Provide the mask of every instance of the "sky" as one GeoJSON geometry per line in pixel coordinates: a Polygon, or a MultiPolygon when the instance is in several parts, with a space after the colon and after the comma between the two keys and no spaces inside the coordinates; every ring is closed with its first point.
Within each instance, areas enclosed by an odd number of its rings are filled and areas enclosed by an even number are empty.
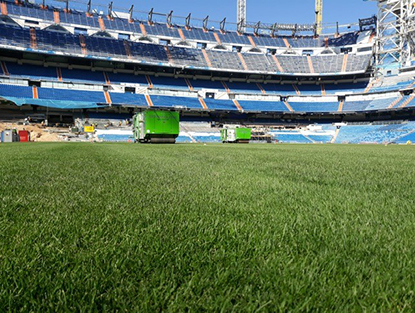
{"type": "MultiPolygon", "coordinates": [[[[128,7],[133,3],[135,6],[135,10],[148,11],[153,7],[156,12],[167,13],[173,9],[175,15],[186,16],[189,12],[194,17],[202,18],[209,15],[211,20],[221,20],[226,16],[228,22],[236,22],[236,4],[237,0],[137,0],[113,0],[116,7],[128,7]]],[[[247,0],[247,20],[251,22],[261,21],[267,23],[314,23],[314,6],[315,0],[247,0]]],[[[334,23],[338,21],[341,24],[355,23],[360,18],[370,17],[376,13],[376,1],[352,0],[324,0],[324,23],[334,23]]],[[[106,1],[99,0],[100,4],[106,1]]]]}

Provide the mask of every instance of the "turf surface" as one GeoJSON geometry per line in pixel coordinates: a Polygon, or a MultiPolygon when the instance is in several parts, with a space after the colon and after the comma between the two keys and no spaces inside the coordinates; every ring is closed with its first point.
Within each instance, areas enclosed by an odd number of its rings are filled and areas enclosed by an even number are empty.
{"type": "Polygon", "coordinates": [[[415,147],[397,146],[283,145],[167,145],[99,144],[39,144],[0,144],[0,311],[50,312],[73,311],[233,311],[237,312],[294,311],[415,311],[415,147]]]}

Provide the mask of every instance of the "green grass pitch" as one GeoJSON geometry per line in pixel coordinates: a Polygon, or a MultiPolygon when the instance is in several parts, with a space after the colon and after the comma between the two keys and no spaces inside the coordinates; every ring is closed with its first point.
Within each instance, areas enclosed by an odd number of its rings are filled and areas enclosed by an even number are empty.
{"type": "Polygon", "coordinates": [[[152,312],[158,311],[181,312],[219,311],[228,312],[325,311],[414,312],[415,305],[415,146],[269,145],[164,145],[39,143],[35,144],[0,144],[0,311],[44,312],[103,311],[152,312]]]}

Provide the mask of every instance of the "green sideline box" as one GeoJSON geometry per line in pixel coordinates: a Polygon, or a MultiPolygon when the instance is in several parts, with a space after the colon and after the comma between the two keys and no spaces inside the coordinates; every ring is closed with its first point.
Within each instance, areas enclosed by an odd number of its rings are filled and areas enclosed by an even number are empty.
{"type": "Polygon", "coordinates": [[[133,130],[135,142],[148,143],[174,143],[179,134],[179,130],[180,116],[178,112],[172,111],[146,110],[136,114],[133,119],[133,130]]]}
{"type": "Polygon", "coordinates": [[[224,143],[247,143],[251,140],[252,134],[252,129],[250,128],[243,128],[240,127],[236,128],[228,129],[226,128],[221,130],[221,141],[224,143]]]}

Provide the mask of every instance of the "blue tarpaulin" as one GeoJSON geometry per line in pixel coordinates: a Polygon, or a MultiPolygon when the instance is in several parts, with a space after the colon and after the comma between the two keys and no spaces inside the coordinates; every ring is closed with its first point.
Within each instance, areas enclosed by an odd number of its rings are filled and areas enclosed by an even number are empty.
{"type": "Polygon", "coordinates": [[[52,108],[61,109],[82,109],[99,108],[106,107],[106,105],[99,105],[95,102],[79,101],[57,100],[53,100],[31,99],[27,98],[9,97],[1,97],[14,103],[18,106],[27,105],[35,105],[52,108]]]}

